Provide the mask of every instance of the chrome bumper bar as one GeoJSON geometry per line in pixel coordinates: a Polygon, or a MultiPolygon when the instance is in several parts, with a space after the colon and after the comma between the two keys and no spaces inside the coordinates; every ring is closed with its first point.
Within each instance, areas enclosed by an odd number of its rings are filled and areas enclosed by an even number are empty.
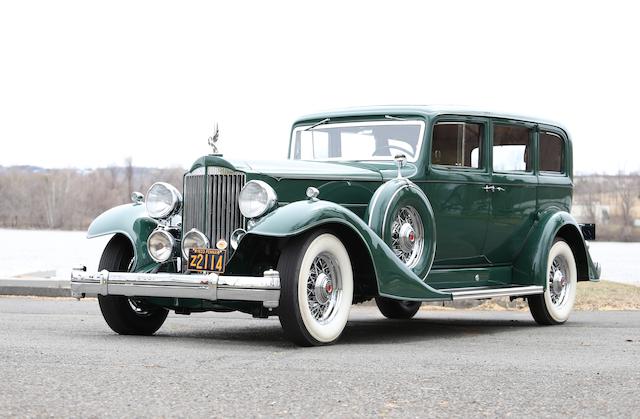
{"type": "Polygon", "coordinates": [[[280,292],[280,281],[279,272],[272,270],[265,271],[263,277],[231,276],[225,276],[214,273],[185,275],[186,274],[111,272],[105,270],[98,272],[86,272],[86,268],[81,267],[72,269],[71,278],[71,296],[77,298],[99,295],[118,295],[134,297],[162,297],[203,299],[212,301],[225,300],[262,302],[264,307],[273,308],[278,307],[280,292]]]}

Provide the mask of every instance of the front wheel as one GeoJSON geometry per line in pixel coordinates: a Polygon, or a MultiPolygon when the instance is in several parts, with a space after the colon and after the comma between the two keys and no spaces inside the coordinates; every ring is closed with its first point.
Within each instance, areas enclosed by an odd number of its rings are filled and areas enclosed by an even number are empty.
{"type": "Polygon", "coordinates": [[[528,302],[531,314],[536,322],[542,325],[553,325],[565,323],[572,310],[575,301],[577,289],[577,271],[575,259],[572,251],[569,245],[562,239],[555,241],[551,248],[548,256],[546,286],[543,294],[528,297],[528,302]]]}
{"type": "MultiPolygon", "coordinates": [[[[147,304],[141,299],[130,298],[125,296],[110,295],[106,296],[98,295],[98,301],[103,317],[110,328],[118,334],[127,335],[152,335],[162,326],[168,314],[168,310],[147,304]]],[[[104,251],[99,264],[99,270],[105,269],[112,272],[127,272],[133,258],[133,252],[127,238],[115,235],[109,242],[104,251]]]]}
{"type": "Polygon", "coordinates": [[[346,325],[353,297],[353,274],[349,254],[339,238],[327,231],[316,231],[290,242],[281,254],[278,266],[281,280],[281,290],[279,308],[279,319],[286,336],[295,343],[302,346],[309,346],[331,344],[338,339],[346,325]]]}

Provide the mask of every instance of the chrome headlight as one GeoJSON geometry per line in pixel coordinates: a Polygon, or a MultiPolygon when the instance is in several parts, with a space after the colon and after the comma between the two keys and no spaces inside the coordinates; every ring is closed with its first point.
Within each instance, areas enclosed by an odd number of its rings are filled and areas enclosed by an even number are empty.
{"type": "Polygon", "coordinates": [[[180,210],[182,203],[182,197],[180,193],[176,188],[169,184],[164,182],[157,182],[150,187],[147,193],[146,207],[149,216],[156,219],[168,217],[176,213],[180,210]]]}
{"type": "Polygon", "coordinates": [[[149,235],[147,242],[147,246],[149,254],[154,261],[162,263],[168,260],[172,257],[175,244],[175,239],[169,232],[163,229],[156,229],[149,235]]]}
{"type": "Polygon", "coordinates": [[[184,236],[182,240],[182,253],[185,259],[188,259],[189,253],[189,249],[196,248],[208,248],[210,244],[209,240],[203,233],[198,230],[194,228],[187,232],[184,236]]]}
{"type": "Polygon", "coordinates": [[[263,215],[276,205],[277,201],[277,195],[273,188],[263,181],[253,180],[246,183],[239,195],[239,207],[242,214],[247,218],[255,218],[263,215]]]}

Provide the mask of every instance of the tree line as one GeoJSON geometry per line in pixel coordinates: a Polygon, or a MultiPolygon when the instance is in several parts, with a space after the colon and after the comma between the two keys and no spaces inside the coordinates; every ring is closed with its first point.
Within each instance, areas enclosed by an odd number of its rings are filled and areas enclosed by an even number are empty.
{"type": "MultiPolygon", "coordinates": [[[[165,181],[181,189],[184,169],[180,168],[163,169],[134,167],[129,159],[124,166],[116,166],[89,170],[67,169],[46,169],[34,167],[0,167],[0,228],[85,230],[94,218],[107,209],[130,201],[131,191],[146,192],[150,185],[157,181],[165,181]]],[[[598,238],[606,240],[640,240],[640,177],[640,173],[633,174],[605,175],[598,174],[575,176],[574,181],[574,214],[579,222],[597,222],[598,238]]]]}
{"type": "Polygon", "coordinates": [[[615,175],[594,174],[574,177],[574,198],[573,202],[574,214],[579,222],[595,222],[597,226],[597,237],[602,240],[617,241],[640,241],[640,172],[628,174],[622,173],[615,175]]]}
{"type": "Polygon", "coordinates": [[[18,167],[0,168],[0,227],[7,228],[85,230],[94,218],[104,211],[114,206],[130,202],[131,191],[136,190],[146,194],[147,189],[156,181],[166,181],[181,189],[184,168],[163,169],[134,167],[129,164],[124,167],[116,166],[89,170],[67,169],[45,169],[34,167],[18,167]]]}

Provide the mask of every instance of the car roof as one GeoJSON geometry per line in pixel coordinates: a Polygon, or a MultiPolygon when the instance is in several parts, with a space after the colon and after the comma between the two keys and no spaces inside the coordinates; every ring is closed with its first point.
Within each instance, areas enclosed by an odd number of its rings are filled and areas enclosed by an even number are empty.
{"type": "Polygon", "coordinates": [[[305,115],[297,119],[293,125],[296,125],[304,121],[320,120],[333,117],[349,117],[369,115],[388,115],[392,116],[416,114],[431,117],[442,115],[459,115],[478,116],[522,121],[553,126],[561,129],[569,136],[568,130],[561,124],[557,122],[543,118],[535,117],[471,107],[444,105],[385,105],[383,106],[373,106],[355,107],[332,110],[305,115]]]}

